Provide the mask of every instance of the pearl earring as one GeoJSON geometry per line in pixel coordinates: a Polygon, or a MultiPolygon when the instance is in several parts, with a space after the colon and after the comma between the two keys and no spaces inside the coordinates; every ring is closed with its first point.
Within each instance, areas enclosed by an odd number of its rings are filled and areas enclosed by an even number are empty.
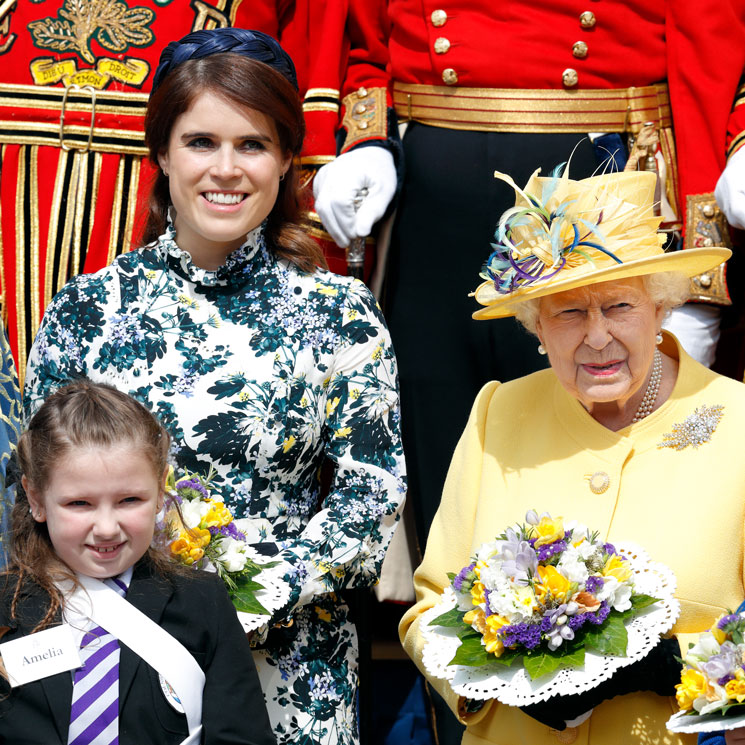
{"type": "Polygon", "coordinates": [[[546,350],[542,344],[539,344],[537,348],[538,353],[541,355],[545,355],[547,354],[546,350]]]}
{"type": "Polygon", "coordinates": [[[658,333],[655,338],[655,341],[657,345],[661,344],[663,340],[663,337],[661,333],[658,333]]]}

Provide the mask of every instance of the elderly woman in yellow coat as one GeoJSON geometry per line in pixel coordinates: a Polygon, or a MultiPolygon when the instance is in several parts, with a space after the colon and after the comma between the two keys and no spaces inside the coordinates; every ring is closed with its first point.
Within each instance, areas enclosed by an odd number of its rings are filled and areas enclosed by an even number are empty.
{"type": "MultiPolygon", "coordinates": [[[[567,177],[533,178],[523,190],[501,174],[517,191],[517,205],[499,221],[496,249],[485,266],[485,281],[475,295],[485,307],[473,314],[479,320],[515,315],[537,336],[551,368],[505,384],[490,382],[480,392],[451,464],[440,508],[433,522],[424,559],[415,576],[417,602],[402,619],[400,631],[405,648],[426,675],[422,662],[421,614],[436,603],[451,573],[470,563],[474,550],[535,509],[577,520],[597,530],[608,541],[634,541],[675,572],[681,612],[672,632],[685,650],[692,634],[706,630],[722,612],[738,606],[743,596],[743,521],[745,509],[745,385],[711,372],[688,356],[673,336],[660,330],[667,311],[686,297],[689,276],[711,269],[729,257],[727,249],[714,247],[663,253],[653,208],[654,174],[617,172],[575,182],[567,177]]],[[[676,709],[671,668],[677,672],[668,643],[657,647],[656,657],[625,669],[623,686],[614,687],[618,674],[602,687],[603,702],[575,697],[556,700],[552,717],[490,701],[473,703],[458,697],[444,680],[430,679],[467,727],[462,745],[554,745],[558,742],[599,745],[642,745],[695,743],[695,736],[669,734],[664,724],[676,709]]]]}

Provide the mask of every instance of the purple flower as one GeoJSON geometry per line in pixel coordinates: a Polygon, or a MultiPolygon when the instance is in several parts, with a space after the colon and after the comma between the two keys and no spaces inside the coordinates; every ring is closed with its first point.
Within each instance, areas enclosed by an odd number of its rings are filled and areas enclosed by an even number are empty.
{"type": "Polygon", "coordinates": [[[183,496],[191,499],[196,498],[202,498],[207,499],[209,495],[207,491],[200,481],[197,479],[191,478],[193,479],[182,479],[176,483],[176,488],[178,492],[185,492],[183,496]],[[191,492],[196,492],[196,494],[190,493],[191,492]]]}
{"type": "Polygon", "coordinates": [[[567,548],[567,543],[563,540],[559,540],[552,543],[540,546],[537,551],[538,560],[541,562],[545,562],[556,554],[564,552],[567,548]]]}
{"type": "Polygon", "coordinates": [[[453,586],[456,591],[461,591],[464,582],[469,580],[469,576],[475,567],[476,563],[475,562],[462,569],[456,576],[453,581],[453,586]]]}
{"type": "Polygon", "coordinates": [[[499,637],[505,647],[513,647],[521,645],[528,649],[532,649],[539,645],[541,640],[541,625],[535,625],[527,623],[521,623],[503,627],[499,632],[499,637]]]}
{"type": "Polygon", "coordinates": [[[737,614],[731,614],[724,616],[718,621],[717,626],[720,630],[724,630],[727,625],[731,623],[735,623],[740,620],[740,616],[737,614]]]}
{"type": "Polygon", "coordinates": [[[587,580],[585,584],[585,589],[587,593],[596,594],[603,586],[605,581],[603,577],[597,576],[590,576],[587,580]]]}
{"type": "Polygon", "coordinates": [[[740,659],[736,646],[731,642],[724,642],[720,648],[720,653],[712,656],[705,663],[701,663],[701,669],[709,678],[718,679],[732,674],[738,666],[740,659]]]}
{"type": "Polygon", "coordinates": [[[609,543],[605,543],[603,546],[603,549],[606,554],[612,555],[617,553],[617,552],[613,544],[609,543]]]}

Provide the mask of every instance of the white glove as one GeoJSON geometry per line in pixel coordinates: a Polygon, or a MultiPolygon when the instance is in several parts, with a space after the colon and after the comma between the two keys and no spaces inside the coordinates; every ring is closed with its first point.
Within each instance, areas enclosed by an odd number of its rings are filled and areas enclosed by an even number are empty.
{"type": "Polygon", "coordinates": [[[745,148],[740,148],[729,160],[716,185],[714,194],[720,208],[731,226],[740,229],[745,229],[745,148]]]}
{"type": "Polygon", "coordinates": [[[720,336],[720,331],[719,327],[721,312],[719,307],[696,303],[688,303],[678,308],[675,308],[664,322],[663,327],[675,334],[685,350],[689,355],[706,366],[710,368],[714,361],[716,349],[720,336]]]}
{"type": "Polygon", "coordinates": [[[396,191],[397,177],[392,154],[383,146],[368,146],[352,150],[339,156],[333,161],[320,169],[314,180],[315,209],[329,234],[340,247],[347,247],[352,239],[369,235],[375,222],[383,216],[396,191]],[[359,207],[355,209],[354,200],[364,188],[368,190],[359,207]]]}

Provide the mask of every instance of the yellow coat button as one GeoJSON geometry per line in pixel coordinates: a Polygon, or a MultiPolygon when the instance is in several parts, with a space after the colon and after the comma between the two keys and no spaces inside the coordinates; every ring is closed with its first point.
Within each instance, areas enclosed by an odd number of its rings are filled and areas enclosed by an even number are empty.
{"type": "Polygon", "coordinates": [[[578,81],[578,75],[576,70],[572,68],[568,68],[563,71],[562,76],[562,82],[565,87],[573,87],[577,85],[578,81]]]}
{"type": "Polygon", "coordinates": [[[596,24],[596,18],[594,13],[590,11],[586,11],[581,14],[579,18],[580,22],[582,28],[587,29],[593,28],[596,24]]]}
{"type": "Polygon", "coordinates": [[[434,49],[437,54],[443,54],[449,51],[451,44],[447,38],[443,37],[438,37],[434,43],[434,49]]]}
{"type": "Polygon", "coordinates": [[[583,41],[578,41],[573,44],[572,51],[573,54],[576,58],[583,59],[587,56],[588,52],[588,45],[583,41]]]}
{"type": "Polygon", "coordinates": [[[360,87],[356,92],[356,94],[358,98],[362,98],[367,97],[368,93],[367,89],[364,87],[360,87]]]}
{"type": "Polygon", "coordinates": [[[432,12],[431,17],[432,26],[439,27],[443,26],[446,22],[448,17],[446,11],[441,9],[437,9],[432,12]]]}
{"type": "Polygon", "coordinates": [[[584,477],[588,480],[590,490],[595,494],[603,494],[608,490],[610,483],[609,475],[603,471],[597,471],[589,476],[584,477]]]}
{"type": "Polygon", "coordinates": [[[446,85],[453,85],[457,84],[458,80],[458,76],[455,70],[451,68],[446,68],[442,73],[442,79],[446,85]]]}

